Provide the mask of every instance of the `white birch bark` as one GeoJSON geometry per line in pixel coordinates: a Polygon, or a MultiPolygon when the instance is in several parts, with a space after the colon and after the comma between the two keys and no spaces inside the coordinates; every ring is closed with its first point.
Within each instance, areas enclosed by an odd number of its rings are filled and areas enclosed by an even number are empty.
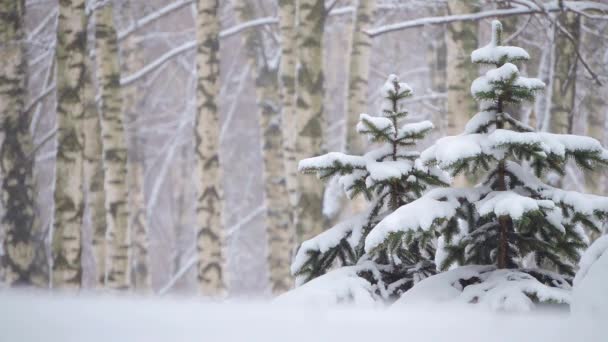
{"type": "Polygon", "coordinates": [[[297,158],[295,154],[295,145],[297,133],[296,122],[296,63],[297,59],[296,50],[297,46],[295,24],[296,26],[296,0],[279,0],[279,23],[281,56],[279,68],[279,73],[281,104],[281,113],[282,127],[284,138],[283,142],[286,176],[286,186],[289,197],[290,203],[294,208],[297,203],[297,158]]]}
{"type": "Polygon", "coordinates": [[[2,137],[0,137],[0,173],[2,177],[2,194],[1,199],[3,211],[0,230],[5,233],[4,244],[4,253],[1,260],[3,281],[10,286],[30,285],[44,286],[48,284],[43,238],[35,207],[35,185],[33,173],[33,143],[29,128],[32,116],[25,109],[27,63],[25,59],[25,0],[0,0],[0,76],[0,114],[2,129],[2,137]]]}
{"type": "MultiPolygon", "coordinates": [[[[471,52],[478,47],[477,39],[478,29],[478,24],[475,20],[471,22],[455,22],[447,25],[446,45],[447,49],[447,79],[448,95],[447,102],[448,124],[448,133],[451,135],[460,134],[469,118],[477,112],[477,105],[470,94],[470,86],[478,75],[477,66],[471,62],[470,57],[471,52]]],[[[474,2],[457,0],[448,0],[448,14],[452,15],[472,13],[478,10],[474,2]]]]}
{"type": "MultiPolygon", "coordinates": [[[[122,87],[123,103],[123,110],[131,135],[129,139],[131,146],[131,152],[128,157],[128,163],[127,167],[129,190],[129,230],[132,236],[131,275],[132,287],[139,293],[149,293],[151,289],[151,282],[149,252],[149,228],[144,184],[145,166],[144,150],[145,144],[141,143],[139,115],[138,102],[142,92],[141,85],[136,82],[122,87]]],[[[123,42],[122,56],[124,63],[124,69],[127,74],[132,74],[144,66],[138,38],[135,34],[130,34],[123,42]]]]}
{"type": "Polygon", "coordinates": [[[359,120],[359,114],[367,112],[367,96],[372,40],[372,38],[364,32],[371,28],[372,20],[376,5],[376,1],[358,0],[352,33],[349,69],[349,74],[346,116],[346,152],[357,155],[363,153],[365,146],[365,142],[362,136],[356,132],[355,127],[359,120]]]}
{"type": "Polygon", "coordinates": [[[576,91],[576,80],[577,66],[578,62],[576,52],[578,48],[578,41],[580,34],[580,19],[578,14],[571,12],[566,12],[558,14],[556,20],[576,39],[574,43],[559,29],[555,27],[555,48],[554,73],[552,83],[552,98],[550,109],[550,113],[549,130],[554,133],[569,134],[573,134],[573,120],[575,107],[576,91]]]}
{"type": "MultiPolygon", "coordinates": [[[[292,278],[290,272],[291,255],[295,233],[291,228],[290,205],[286,187],[286,177],[283,153],[283,136],[281,130],[281,115],[278,109],[280,100],[278,82],[278,70],[272,66],[266,58],[270,54],[265,50],[263,33],[259,30],[251,29],[244,34],[244,42],[248,60],[253,72],[258,107],[257,112],[262,135],[263,177],[265,196],[266,218],[265,217],[268,240],[268,257],[270,280],[273,293],[278,294],[286,291],[292,287],[292,278]]],[[[253,5],[240,1],[233,1],[233,7],[242,23],[251,20],[255,12],[253,5]]]]}
{"type": "MultiPolygon", "coordinates": [[[[323,0],[300,0],[298,4],[298,20],[297,37],[299,64],[297,75],[296,125],[297,129],[296,144],[296,159],[299,160],[322,154],[323,150],[323,87],[324,83],[323,78],[322,38],[324,29],[325,9],[323,0]]],[[[323,188],[322,183],[312,177],[299,176],[297,182],[297,204],[295,208],[295,222],[297,235],[300,241],[306,240],[322,232],[324,223],[322,212],[322,206],[323,188]]]]}
{"type": "Polygon", "coordinates": [[[219,0],[198,0],[196,24],[197,33],[197,111],[195,121],[195,179],[197,192],[196,199],[196,225],[198,262],[197,266],[199,287],[202,294],[210,296],[220,296],[225,293],[224,264],[222,249],[224,245],[223,218],[223,188],[219,154],[219,134],[220,130],[218,116],[219,72],[219,0]]]}
{"type": "Polygon", "coordinates": [[[86,35],[85,0],[59,1],[59,12],[56,47],[57,69],[57,141],[54,200],[55,198],[52,246],[53,263],[52,286],[56,288],[80,288],[82,268],[81,263],[81,234],[84,204],[83,191],[83,146],[84,142],[83,131],[83,119],[85,112],[84,86],[85,82],[86,35]]]}
{"type": "Polygon", "coordinates": [[[106,274],[107,242],[106,236],[107,228],[105,204],[104,176],[102,154],[102,142],[100,116],[95,99],[96,97],[92,76],[94,62],[91,57],[87,57],[86,62],[84,98],[86,102],[84,122],[83,121],[84,137],[84,177],[87,184],[87,194],[86,199],[92,227],[93,234],[92,239],[92,249],[95,262],[95,270],[96,288],[105,288],[106,274]]]}
{"type": "Polygon", "coordinates": [[[128,196],[127,181],[127,150],[122,108],[123,102],[120,86],[120,69],[116,31],[114,24],[111,3],[109,2],[96,10],[95,15],[96,23],[95,27],[97,62],[97,76],[99,80],[101,96],[101,124],[105,191],[106,199],[106,217],[109,234],[109,248],[107,286],[112,289],[122,290],[130,287],[130,265],[129,261],[130,245],[128,196]]]}

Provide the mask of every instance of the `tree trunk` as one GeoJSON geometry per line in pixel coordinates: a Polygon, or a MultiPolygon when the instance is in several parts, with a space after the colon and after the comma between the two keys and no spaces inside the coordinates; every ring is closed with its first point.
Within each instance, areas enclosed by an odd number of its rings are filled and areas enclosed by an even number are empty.
{"type": "Polygon", "coordinates": [[[83,217],[83,142],[83,119],[85,112],[85,100],[83,94],[85,79],[86,37],[85,0],[59,1],[59,12],[56,47],[57,67],[57,143],[54,198],[55,202],[52,247],[53,262],[52,283],[55,288],[79,288],[81,284],[81,232],[83,217]]]}
{"type": "MultiPolygon", "coordinates": [[[[478,24],[476,21],[468,22],[463,21],[452,23],[447,25],[446,45],[447,49],[447,77],[448,97],[447,101],[448,121],[448,133],[452,135],[461,133],[468,119],[477,112],[477,105],[470,93],[470,86],[477,77],[478,73],[477,66],[471,62],[470,55],[472,51],[478,47],[478,24]]],[[[453,15],[471,13],[476,12],[478,9],[472,1],[448,0],[448,14],[453,15]]]]}
{"type": "MultiPolygon", "coordinates": [[[[259,122],[262,133],[263,176],[265,193],[266,211],[266,225],[269,249],[268,258],[270,278],[273,293],[277,294],[287,291],[292,285],[290,266],[294,234],[291,228],[290,205],[286,188],[281,126],[281,116],[278,108],[280,101],[278,83],[278,71],[266,58],[268,54],[264,47],[263,35],[260,30],[254,29],[246,32],[244,37],[248,60],[254,73],[259,122]]],[[[240,21],[245,22],[252,19],[255,12],[254,7],[250,4],[239,0],[233,2],[235,11],[238,15],[240,21]]]]}
{"type": "Polygon", "coordinates": [[[120,81],[120,67],[116,32],[113,20],[111,3],[96,9],[96,31],[97,75],[100,81],[101,101],[101,124],[104,172],[106,199],[107,224],[109,232],[109,260],[107,282],[108,287],[115,289],[127,289],[130,285],[130,269],[129,256],[130,250],[129,217],[127,179],[127,150],[122,110],[123,100],[121,96],[120,81]]]}
{"type": "MultiPolygon", "coordinates": [[[[296,158],[299,160],[322,154],[323,150],[323,71],[322,40],[324,28],[325,15],[324,0],[300,0],[298,11],[299,18],[297,42],[298,46],[299,66],[297,73],[297,106],[296,125],[297,129],[296,152],[296,158]]],[[[297,187],[298,193],[297,204],[295,208],[295,217],[296,231],[300,241],[306,240],[322,232],[324,223],[322,212],[323,185],[315,177],[298,176],[297,187]]]]}
{"type": "Polygon", "coordinates": [[[296,0],[279,0],[279,22],[281,54],[279,69],[280,90],[281,102],[281,118],[282,122],[284,154],[286,174],[286,186],[292,208],[297,204],[297,182],[298,178],[297,169],[297,158],[295,154],[297,132],[296,123],[296,60],[297,62],[296,49],[297,46],[295,24],[296,26],[296,0]]]}
{"type": "MultiPolygon", "coordinates": [[[[606,95],[608,95],[606,87],[598,87],[589,80],[584,80],[587,84],[585,97],[582,102],[583,119],[586,124],[586,130],[585,134],[592,137],[605,144],[608,137],[608,133],[606,129],[608,122],[606,119],[607,112],[603,110],[608,104],[606,95]]],[[[606,175],[606,170],[603,169],[592,172],[585,177],[586,185],[586,191],[591,193],[600,194],[605,193],[606,175]]],[[[582,31],[580,37],[582,46],[594,46],[596,43],[597,35],[582,31]]],[[[608,34],[608,25],[594,25],[594,20],[588,20],[583,18],[585,25],[603,34],[608,34]]],[[[600,45],[605,48],[605,42],[600,45]]],[[[598,52],[603,50],[598,49],[598,52]]]]}
{"type": "Polygon", "coordinates": [[[554,75],[552,85],[551,119],[549,123],[549,130],[554,133],[572,133],[576,90],[577,57],[576,53],[580,32],[580,20],[579,15],[571,12],[563,12],[558,15],[556,19],[575,39],[575,43],[569,40],[565,34],[558,28],[555,28],[555,49],[559,52],[555,54],[554,75]]]}
{"type": "MultiPolygon", "coordinates": [[[[141,142],[138,118],[138,102],[141,91],[138,83],[125,86],[122,90],[124,102],[124,111],[128,129],[131,134],[129,138],[131,149],[128,159],[127,171],[129,180],[129,230],[132,235],[132,250],[131,279],[133,288],[139,293],[149,293],[151,289],[151,277],[149,269],[149,245],[147,211],[144,186],[145,164],[145,158],[144,151],[146,144],[141,142]]],[[[133,33],[123,42],[124,46],[123,53],[124,69],[127,74],[132,74],[144,66],[141,54],[141,48],[138,44],[138,39],[133,33]]]]}
{"type": "MultiPolygon", "coordinates": [[[[427,60],[429,64],[430,71],[431,89],[433,92],[442,94],[446,93],[447,65],[446,32],[442,28],[436,32],[432,32],[429,38],[427,57],[427,60]]],[[[437,127],[437,134],[440,136],[445,136],[447,132],[446,100],[440,98],[437,102],[437,106],[440,110],[433,111],[433,122],[437,127]]],[[[445,13],[441,12],[441,16],[445,13]]]]}
{"type": "Polygon", "coordinates": [[[92,77],[92,73],[94,62],[91,57],[87,56],[86,62],[84,98],[86,102],[84,122],[83,121],[84,137],[84,176],[85,182],[88,182],[87,201],[87,205],[93,231],[92,244],[93,255],[95,263],[95,270],[96,288],[105,288],[106,276],[107,242],[106,236],[107,228],[105,202],[104,177],[102,155],[102,142],[100,116],[96,101],[96,94],[92,77]]]}
{"type": "Polygon", "coordinates": [[[370,67],[370,61],[372,42],[372,38],[364,32],[371,27],[372,20],[376,5],[376,1],[358,0],[352,33],[350,59],[348,74],[349,79],[348,84],[347,105],[345,123],[346,121],[346,152],[352,154],[358,155],[364,153],[365,142],[362,136],[356,132],[355,126],[358,124],[360,114],[367,112],[367,98],[368,82],[370,67]]]}
{"type": "Polygon", "coordinates": [[[196,199],[196,225],[197,229],[198,277],[199,286],[202,294],[213,296],[223,295],[225,291],[224,268],[224,261],[222,255],[222,249],[224,244],[223,219],[223,192],[222,175],[219,156],[219,127],[217,98],[219,94],[219,0],[198,0],[198,11],[196,20],[197,34],[197,109],[195,121],[195,175],[197,192],[196,199]]]}
{"type": "Polygon", "coordinates": [[[33,173],[34,150],[30,128],[31,114],[24,111],[26,92],[26,74],[27,62],[25,58],[25,0],[0,0],[0,7],[0,75],[0,109],[3,137],[0,147],[0,163],[2,178],[2,203],[3,213],[1,229],[5,232],[4,251],[2,262],[4,280],[9,286],[30,285],[46,287],[48,282],[42,231],[36,216],[35,199],[35,185],[33,173]]]}
{"type": "MultiPolygon", "coordinates": [[[[138,143],[134,143],[132,146],[134,150],[128,166],[129,187],[130,225],[130,230],[133,234],[132,267],[132,286],[137,292],[144,293],[149,293],[151,290],[151,277],[149,269],[149,261],[148,250],[149,246],[148,231],[148,225],[144,186],[144,177],[145,171],[143,158],[138,150],[140,148],[138,143]]],[[[137,140],[136,136],[133,140],[137,140]]]]}

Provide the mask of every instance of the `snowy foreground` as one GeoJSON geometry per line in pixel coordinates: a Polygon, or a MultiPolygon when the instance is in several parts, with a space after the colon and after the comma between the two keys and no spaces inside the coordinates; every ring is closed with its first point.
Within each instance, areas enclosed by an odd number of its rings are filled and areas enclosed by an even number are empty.
{"type": "Polygon", "coordinates": [[[286,306],[275,303],[229,302],[221,304],[192,299],[141,299],[91,296],[65,297],[57,295],[35,295],[6,291],[0,294],[0,342],[57,341],[67,342],[123,341],[136,342],[200,341],[382,341],[499,341],[605,341],[607,317],[573,316],[563,311],[546,311],[524,314],[499,314],[471,309],[421,306],[395,309],[377,308],[359,308],[340,306],[286,306]]]}

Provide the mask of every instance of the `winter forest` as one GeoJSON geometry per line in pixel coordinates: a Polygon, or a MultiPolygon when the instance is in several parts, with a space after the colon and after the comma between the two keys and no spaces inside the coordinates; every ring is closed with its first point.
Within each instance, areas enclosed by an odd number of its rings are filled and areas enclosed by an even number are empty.
{"type": "Polygon", "coordinates": [[[605,341],[600,324],[608,320],[608,0],[0,0],[0,341],[162,341],[353,340],[411,338],[424,341],[605,341]]]}

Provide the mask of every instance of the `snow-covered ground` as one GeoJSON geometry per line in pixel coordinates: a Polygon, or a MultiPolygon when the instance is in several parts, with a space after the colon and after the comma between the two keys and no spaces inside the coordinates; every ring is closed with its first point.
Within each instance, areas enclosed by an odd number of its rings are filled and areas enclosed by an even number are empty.
{"type": "Polygon", "coordinates": [[[394,308],[357,308],[342,306],[287,306],[275,303],[239,302],[212,303],[190,298],[169,298],[153,299],[82,295],[69,297],[58,295],[28,294],[20,292],[4,291],[0,296],[0,342],[59,342],[127,341],[131,342],[218,341],[367,341],[448,341],[452,342],[499,341],[511,342],[540,341],[606,341],[606,317],[571,316],[566,312],[545,311],[526,314],[495,314],[486,311],[418,306],[394,308]]]}

